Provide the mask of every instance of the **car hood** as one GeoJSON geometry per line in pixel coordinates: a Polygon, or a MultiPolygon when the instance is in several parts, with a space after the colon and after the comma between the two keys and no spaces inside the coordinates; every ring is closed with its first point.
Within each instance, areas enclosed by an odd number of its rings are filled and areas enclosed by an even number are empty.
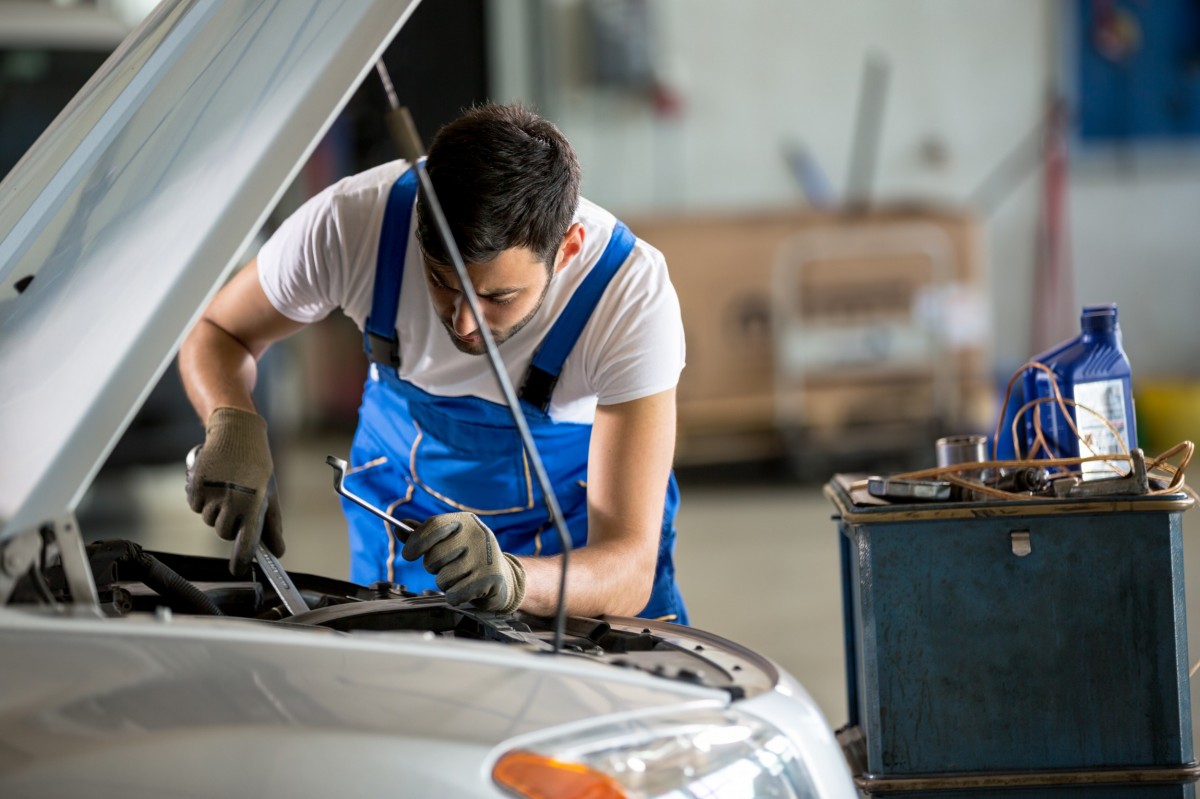
{"type": "Polygon", "coordinates": [[[18,796],[27,785],[33,795],[70,795],[85,787],[89,796],[339,795],[351,784],[358,795],[373,789],[407,795],[454,795],[478,791],[501,744],[523,735],[614,717],[729,704],[728,693],[600,664],[583,657],[539,657],[521,648],[403,633],[349,635],[260,623],[138,616],[120,620],[64,618],[0,609],[0,645],[9,675],[0,685],[0,781],[18,796]]]}
{"type": "Polygon", "coordinates": [[[166,0],[118,49],[0,185],[0,443],[0,541],[73,512],[100,466],[174,355],[185,331],[225,276],[337,112],[415,7],[415,0],[264,0],[242,2],[166,0]]]}

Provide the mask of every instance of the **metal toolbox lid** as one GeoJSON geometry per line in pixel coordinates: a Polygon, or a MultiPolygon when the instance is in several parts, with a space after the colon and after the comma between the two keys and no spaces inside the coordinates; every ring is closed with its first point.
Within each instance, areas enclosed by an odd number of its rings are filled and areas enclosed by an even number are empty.
{"type": "Polygon", "coordinates": [[[866,474],[835,474],[822,490],[835,505],[841,518],[852,523],[916,521],[939,519],[961,519],[1034,516],[1054,514],[1078,515],[1117,512],[1141,512],[1184,511],[1196,504],[1193,495],[1186,491],[1157,495],[1072,498],[1055,498],[1003,501],[970,501],[899,504],[871,496],[865,488],[866,474]]]}

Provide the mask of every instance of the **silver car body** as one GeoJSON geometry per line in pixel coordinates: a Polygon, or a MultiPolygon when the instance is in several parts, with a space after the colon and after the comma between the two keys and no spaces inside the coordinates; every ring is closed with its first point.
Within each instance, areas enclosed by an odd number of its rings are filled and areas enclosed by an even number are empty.
{"type": "MultiPolygon", "coordinates": [[[[0,733],[0,788],[5,797],[87,794],[94,797],[235,796],[316,797],[376,790],[399,796],[500,796],[489,775],[497,756],[547,738],[608,724],[729,707],[729,694],[570,656],[545,656],[484,642],[443,641],[419,634],[331,635],[225,620],[135,618],[127,620],[38,617],[10,610],[0,612],[0,648],[6,653],[0,733]]],[[[773,689],[736,703],[741,714],[765,720],[796,744],[817,797],[856,796],[832,733],[810,699],[794,681],[784,675],[773,689]]]]}
{"type": "MultiPolygon", "coordinates": [[[[325,129],[413,9],[406,0],[167,0],[127,39],[0,187],[0,603],[49,540],[55,542],[74,604],[0,606],[0,795],[121,797],[250,795],[296,797],[376,790],[407,796],[498,796],[490,770],[506,751],[549,746],[558,753],[603,730],[608,747],[668,718],[749,719],[789,750],[805,791],[778,795],[855,796],[848,770],[827,723],[799,684],[760,657],[699,631],[656,624],[657,640],[677,653],[708,650],[706,663],[727,676],[735,691],[604,658],[412,632],[357,632],[238,618],[159,613],[101,614],[73,512],[96,472],[173,355],[181,339],[325,129]]],[[[737,761],[752,768],[776,768],[773,754],[737,761]]],[[[613,619],[634,636],[641,621],[613,619]]]]}

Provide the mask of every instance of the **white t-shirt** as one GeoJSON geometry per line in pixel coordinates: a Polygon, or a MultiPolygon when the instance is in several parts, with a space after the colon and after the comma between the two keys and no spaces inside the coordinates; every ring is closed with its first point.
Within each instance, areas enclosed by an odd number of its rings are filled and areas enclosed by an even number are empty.
{"type": "MultiPolygon", "coordinates": [[[[362,330],[370,313],[382,219],[392,184],[408,168],[405,161],[394,161],[342,180],[310,199],[277,230],[257,255],[260,283],[272,305],[287,318],[304,323],[319,321],[339,306],[362,330]]],[[[649,396],[676,386],[684,364],[685,348],[679,305],[661,252],[640,240],[606,289],[564,365],[548,411],[555,421],[592,423],[596,404],[614,404],[649,396]]],[[[401,344],[400,377],[437,396],[476,396],[499,403],[505,402],[486,357],[462,353],[456,348],[435,313],[424,277],[416,236],[410,232],[396,326],[401,344]]],[[[553,277],[545,300],[532,320],[498,348],[514,387],[518,392],[534,353],[608,243],[616,217],[583,198],[574,218],[584,226],[583,248],[573,261],[553,277]]]]}

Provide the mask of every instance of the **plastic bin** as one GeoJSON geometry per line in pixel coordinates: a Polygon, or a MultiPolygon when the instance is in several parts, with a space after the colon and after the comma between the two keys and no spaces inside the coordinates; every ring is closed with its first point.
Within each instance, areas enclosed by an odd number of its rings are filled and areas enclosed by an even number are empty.
{"type": "Polygon", "coordinates": [[[855,779],[870,794],[958,796],[1193,797],[1200,770],[1193,758],[1183,576],[1182,513],[1194,503],[1188,495],[899,505],[885,503],[851,487],[856,477],[838,474],[824,490],[837,508],[841,548],[849,722],[843,733],[860,734],[866,757],[855,779]]]}

